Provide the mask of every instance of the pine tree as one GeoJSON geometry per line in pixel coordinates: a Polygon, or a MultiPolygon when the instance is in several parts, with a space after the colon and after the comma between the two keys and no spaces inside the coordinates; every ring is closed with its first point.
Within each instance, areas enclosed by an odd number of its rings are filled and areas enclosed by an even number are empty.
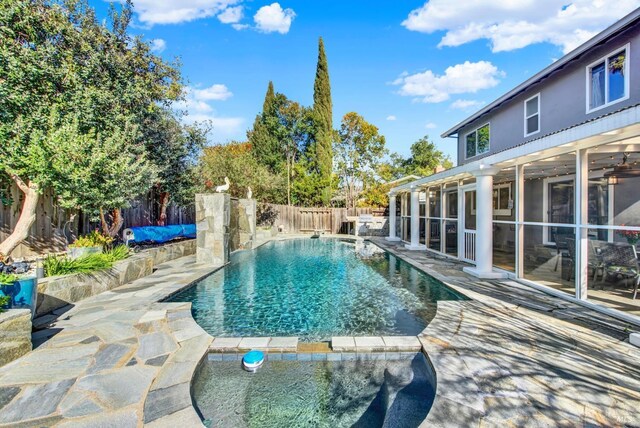
{"type": "Polygon", "coordinates": [[[332,142],[333,138],[332,113],[332,105],[331,92],[327,60],[324,47],[323,39],[319,38],[319,50],[316,74],[314,85],[314,101],[313,110],[315,126],[315,161],[317,165],[317,172],[324,186],[328,187],[330,182],[333,168],[333,159],[332,142]]]}
{"type": "Polygon", "coordinates": [[[263,105],[263,110],[261,114],[257,115],[252,129],[247,134],[248,141],[251,145],[253,153],[259,163],[265,166],[272,172],[278,171],[283,161],[283,156],[280,149],[279,138],[277,134],[278,120],[278,115],[277,111],[278,105],[278,98],[275,93],[273,84],[270,80],[263,105]]]}

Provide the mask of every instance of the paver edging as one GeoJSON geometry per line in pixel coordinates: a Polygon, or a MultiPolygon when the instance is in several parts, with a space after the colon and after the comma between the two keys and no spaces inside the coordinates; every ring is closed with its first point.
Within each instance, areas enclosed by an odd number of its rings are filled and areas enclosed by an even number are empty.
{"type": "MultiPolygon", "coordinates": [[[[178,314],[174,322],[169,321],[169,325],[174,335],[180,330],[192,331],[192,334],[183,340],[178,340],[179,349],[171,353],[157,374],[145,398],[143,409],[143,419],[145,427],[168,427],[180,425],[185,426],[204,426],[193,404],[192,393],[192,384],[199,367],[207,358],[209,346],[214,339],[195,322],[191,315],[191,303],[183,303],[167,309],[167,317],[171,314],[178,314]],[[165,409],[158,409],[159,405],[166,404],[166,397],[172,398],[173,394],[177,395],[173,402],[188,404],[183,407],[174,408],[169,406],[165,409]],[[179,377],[172,382],[163,380],[167,378],[171,379],[176,377],[176,371],[181,371],[188,379],[179,377]],[[172,327],[179,324],[181,328],[176,331],[172,327]],[[169,389],[176,389],[177,393],[170,392],[169,389]],[[170,410],[167,414],[162,414],[165,410],[170,410]],[[148,418],[150,414],[158,417],[148,418]]],[[[158,303],[158,307],[170,305],[166,303],[158,303]]]]}

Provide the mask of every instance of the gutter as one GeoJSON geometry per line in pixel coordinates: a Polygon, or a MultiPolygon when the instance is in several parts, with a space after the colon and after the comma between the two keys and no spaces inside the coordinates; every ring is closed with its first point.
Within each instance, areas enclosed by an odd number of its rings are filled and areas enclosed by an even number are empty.
{"type": "Polygon", "coordinates": [[[548,77],[552,74],[562,69],[571,62],[577,59],[586,53],[594,47],[603,43],[613,36],[635,23],[640,17],[640,8],[638,8],[572,51],[505,94],[492,102],[485,107],[474,114],[443,133],[440,137],[445,138],[455,134],[463,127],[467,125],[525,91],[530,87],[548,77]]]}

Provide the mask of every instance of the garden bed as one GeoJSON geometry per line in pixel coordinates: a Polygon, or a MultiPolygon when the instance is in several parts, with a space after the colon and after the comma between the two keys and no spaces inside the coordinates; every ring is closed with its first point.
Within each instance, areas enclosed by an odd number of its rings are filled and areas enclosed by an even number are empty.
{"type": "Polygon", "coordinates": [[[195,240],[188,240],[143,250],[124,260],[115,263],[111,269],[97,271],[90,273],[77,274],[49,277],[39,280],[36,308],[36,316],[44,315],[67,305],[120,286],[140,278],[150,275],[153,271],[154,266],[181,257],[194,254],[196,249],[195,240]]]}

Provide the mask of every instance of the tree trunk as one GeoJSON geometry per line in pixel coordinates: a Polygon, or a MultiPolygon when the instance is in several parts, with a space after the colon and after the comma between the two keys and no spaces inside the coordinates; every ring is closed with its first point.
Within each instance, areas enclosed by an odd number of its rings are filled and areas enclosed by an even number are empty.
{"type": "Polygon", "coordinates": [[[0,260],[7,256],[21,243],[28,238],[29,231],[36,219],[36,210],[39,198],[39,185],[30,181],[26,183],[19,177],[15,174],[10,174],[13,180],[25,195],[25,197],[19,219],[13,231],[10,236],[0,243],[0,260]]]}
{"type": "Polygon", "coordinates": [[[162,192],[160,196],[160,210],[159,219],[157,223],[158,226],[165,226],[166,224],[167,213],[167,208],[169,201],[169,192],[162,192]]]}
{"type": "Polygon", "coordinates": [[[287,158],[287,205],[289,206],[291,205],[290,188],[290,171],[291,167],[290,164],[291,164],[289,156],[287,158]]]}
{"type": "Polygon", "coordinates": [[[112,237],[116,237],[121,228],[123,224],[124,220],[121,215],[121,209],[114,209],[111,213],[111,226],[108,222],[103,210],[100,208],[100,217],[102,229],[104,235],[112,237]]]}

